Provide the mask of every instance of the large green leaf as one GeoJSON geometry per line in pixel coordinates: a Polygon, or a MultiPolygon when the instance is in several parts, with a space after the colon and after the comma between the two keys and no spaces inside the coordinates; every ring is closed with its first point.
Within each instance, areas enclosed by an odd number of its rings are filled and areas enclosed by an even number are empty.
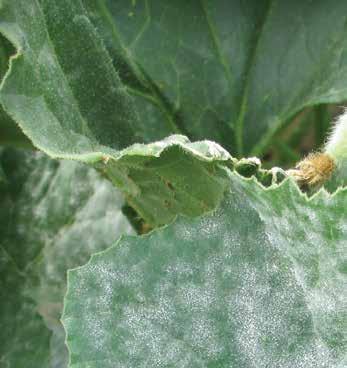
{"type": "Polygon", "coordinates": [[[126,192],[128,198],[143,217],[153,225],[168,223],[177,212],[196,214],[215,207],[223,194],[225,183],[225,174],[216,166],[220,162],[232,162],[230,155],[218,145],[208,142],[192,144],[183,136],[174,136],[166,140],[145,146],[136,145],[120,151],[137,137],[132,133],[140,123],[136,118],[131,99],[127,94],[113,67],[110,59],[92,24],[88,20],[80,1],[65,0],[57,2],[48,0],[36,1],[19,0],[13,1],[4,0],[1,10],[0,29],[19,50],[16,58],[12,59],[11,68],[2,86],[0,97],[2,103],[37,147],[57,158],[71,158],[92,163],[107,174],[109,178],[126,192]],[[160,159],[154,159],[166,150],[169,152],[160,159]],[[188,174],[196,172],[193,182],[188,174]],[[210,178],[205,178],[207,168],[210,172],[210,178]],[[192,161],[187,166],[184,161],[192,161]]]}
{"type": "Polygon", "coordinates": [[[346,37],[345,15],[347,6],[343,1],[316,1],[313,12],[311,1],[264,0],[260,1],[162,1],[52,0],[1,0],[0,31],[18,48],[18,55],[12,62],[12,67],[1,90],[1,101],[8,112],[37,146],[52,155],[85,159],[125,147],[134,142],[145,142],[161,139],[171,133],[184,133],[194,140],[209,138],[221,143],[232,153],[261,152],[276,129],[303,107],[317,103],[342,101],[347,98],[346,37]],[[127,96],[129,91],[135,100],[127,96]]]}
{"type": "Polygon", "coordinates": [[[104,249],[121,234],[130,232],[129,224],[119,210],[123,201],[110,183],[99,178],[98,174],[93,170],[74,162],[57,162],[37,153],[27,153],[8,149],[0,152],[0,160],[6,177],[0,181],[0,195],[1,199],[0,214],[0,342],[0,367],[26,368],[49,367],[63,368],[67,366],[67,352],[64,343],[64,330],[59,322],[66,282],[66,270],[85,263],[93,252],[104,249]]]}
{"type": "Polygon", "coordinates": [[[342,368],[347,363],[346,326],[346,222],[347,190],[342,190],[333,196],[322,191],[309,201],[290,180],[277,188],[264,190],[254,180],[248,181],[233,174],[231,189],[218,210],[202,217],[193,219],[180,218],[172,224],[142,237],[122,237],[115,246],[92,257],[87,265],[69,272],[63,322],[66,329],[72,368],[145,367],[211,367],[342,368]]]}
{"type": "Polygon", "coordinates": [[[233,154],[261,153],[276,130],[304,106],[325,102],[339,102],[347,99],[347,34],[346,21],[347,3],[339,0],[328,1],[322,0],[312,1],[262,0],[258,1],[218,0],[154,0],[142,1],[82,0],[89,10],[90,18],[98,27],[124,82],[128,85],[130,93],[143,101],[138,110],[144,120],[148,121],[148,109],[156,109],[156,115],[161,113],[167,125],[174,124],[175,129],[193,139],[211,139],[220,143],[233,154]]]}

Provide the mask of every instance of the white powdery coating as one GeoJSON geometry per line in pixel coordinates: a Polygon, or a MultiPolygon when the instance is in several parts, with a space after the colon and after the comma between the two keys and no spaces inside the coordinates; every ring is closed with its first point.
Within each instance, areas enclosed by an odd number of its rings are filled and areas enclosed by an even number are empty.
{"type": "Polygon", "coordinates": [[[72,309],[65,317],[65,325],[69,334],[69,343],[74,352],[74,335],[83,341],[83,349],[75,351],[76,363],[94,360],[106,368],[122,367],[132,368],[163,367],[192,368],[209,367],[232,368],[342,368],[343,347],[332,345],[341,334],[345,304],[343,258],[347,227],[344,212],[345,204],[328,197],[307,201],[289,181],[281,190],[270,192],[241,180],[223,202],[223,207],[211,214],[194,220],[178,219],[175,224],[141,238],[125,238],[109,251],[94,257],[88,265],[70,274],[74,276],[67,298],[72,309]]]}
{"type": "Polygon", "coordinates": [[[332,132],[328,139],[328,141],[325,147],[325,152],[327,153],[336,160],[345,159],[347,158],[347,108],[344,113],[340,115],[336,122],[332,132]]]}

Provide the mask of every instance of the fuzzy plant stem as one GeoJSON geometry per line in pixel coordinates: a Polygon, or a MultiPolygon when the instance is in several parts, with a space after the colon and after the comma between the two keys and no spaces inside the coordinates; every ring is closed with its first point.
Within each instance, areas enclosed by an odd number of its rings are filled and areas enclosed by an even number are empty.
{"type": "Polygon", "coordinates": [[[335,161],[336,165],[347,158],[347,109],[343,114],[339,116],[331,133],[325,146],[324,152],[327,154],[335,161]]]}
{"type": "Polygon", "coordinates": [[[336,168],[341,166],[343,162],[347,159],[347,109],[343,114],[339,116],[330,135],[329,136],[327,142],[324,147],[320,152],[310,154],[296,165],[295,169],[288,170],[287,174],[291,176],[302,186],[314,186],[321,185],[330,178],[333,172],[336,168]]]}

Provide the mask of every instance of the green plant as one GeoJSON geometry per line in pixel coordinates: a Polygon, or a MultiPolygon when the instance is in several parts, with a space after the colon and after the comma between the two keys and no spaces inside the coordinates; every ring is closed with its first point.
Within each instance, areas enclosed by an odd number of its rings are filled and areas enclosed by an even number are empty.
{"type": "Polygon", "coordinates": [[[286,170],[309,149],[317,151],[323,144],[336,109],[333,104],[347,100],[347,54],[346,3],[341,1],[264,1],[50,0],[0,0],[0,137],[0,301],[0,367],[100,367],[316,367],[343,368],[346,363],[346,224],[347,216],[345,116],[340,119],[321,153],[302,160],[295,169],[286,170]],[[329,158],[322,173],[315,159],[321,155],[329,158]],[[242,158],[256,155],[265,160],[264,168],[258,158],[242,158]]]}

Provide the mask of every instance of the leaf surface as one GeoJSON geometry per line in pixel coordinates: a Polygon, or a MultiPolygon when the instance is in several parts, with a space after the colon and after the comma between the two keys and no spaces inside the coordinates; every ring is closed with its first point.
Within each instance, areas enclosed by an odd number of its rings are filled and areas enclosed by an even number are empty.
{"type": "Polygon", "coordinates": [[[247,181],[233,174],[231,188],[219,209],[200,218],[190,219],[181,217],[172,224],[142,237],[123,237],[110,249],[93,256],[88,264],[69,272],[63,322],[67,330],[72,368],[145,367],[217,367],[342,368],[346,362],[346,252],[346,219],[347,191],[342,190],[332,197],[323,191],[308,201],[289,180],[277,188],[264,190],[253,180],[247,181]]]}
{"type": "Polygon", "coordinates": [[[61,311],[66,284],[66,270],[85,263],[93,252],[104,249],[112,243],[120,234],[131,232],[129,224],[120,211],[122,199],[109,182],[101,179],[95,171],[72,161],[59,162],[37,153],[25,153],[19,150],[5,149],[0,152],[0,159],[3,169],[3,176],[0,176],[0,194],[1,198],[0,219],[0,342],[0,366],[11,368],[25,368],[50,367],[63,368],[67,366],[67,352],[64,342],[65,335],[60,322],[61,311]]]}
{"type": "MultiPolygon", "coordinates": [[[[193,140],[210,139],[219,143],[234,155],[261,154],[268,145],[275,131],[304,107],[320,103],[340,102],[346,99],[347,60],[346,21],[347,4],[338,0],[327,2],[323,0],[315,1],[314,9],[309,1],[264,0],[256,1],[219,0],[215,1],[203,0],[184,1],[156,0],[141,1],[83,0],[89,11],[90,17],[100,32],[122,78],[133,95],[162,112],[166,125],[174,124],[177,131],[193,140]]],[[[139,105],[139,114],[148,120],[148,108],[139,105]]]]}
{"type": "Polygon", "coordinates": [[[135,126],[137,119],[131,100],[124,89],[105,48],[94,27],[90,22],[80,1],[22,0],[9,1],[4,0],[1,7],[0,30],[15,46],[18,51],[16,57],[12,59],[10,71],[7,75],[1,89],[1,101],[5,109],[29,137],[37,147],[55,157],[68,157],[75,158],[80,155],[93,156],[103,150],[113,151],[127,146],[136,141],[135,126]]]}
{"type": "Polygon", "coordinates": [[[13,3],[5,0],[1,9],[0,29],[19,50],[3,83],[0,95],[1,102],[38,148],[56,158],[70,158],[92,163],[124,191],[138,212],[152,225],[165,224],[178,212],[193,214],[215,207],[222,196],[225,184],[224,173],[217,167],[220,162],[233,162],[231,156],[217,144],[206,142],[192,144],[185,137],[177,135],[148,145],[137,144],[121,150],[137,139],[133,129],[139,124],[132,101],[117,75],[110,58],[87,15],[80,1],[63,0],[58,3],[48,0],[36,1],[30,0],[30,7],[27,1],[17,0],[13,3]],[[191,183],[188,169],[194,170],[196,183],[191,183]],[[207,165],[212,173],[205,179],[207,165]],[[157,160],[156,158],[168,150],[167,154],[157,160]],[[178,186],[172,190],[171,181],[178,186]]]}
{"type": "Polygon", "coordinates": [[[187,135],[191,140],[210,139],[220,143],[234,155],[260,154],[269,143],[274,132],[303,107],[321,103],[339,102],[346,99],[347,55],[345,16],[347,9],[346,3],[336,0],[329,2],[322,0],[316,1],[314,12],[310,2],[275,0],[249,1],[243,2],[222,0],[216,1],[151,1],[63,0],[58,2],[51,0],[2,0],[0,30],[16,47],[19,53],[12,61],[11,70],[1,88],[0,99],[5,109],[37,146],[53,156],[78,158],[86,161],[126,147],[131,143],[156,141],[173,133],[187,135]]]}

